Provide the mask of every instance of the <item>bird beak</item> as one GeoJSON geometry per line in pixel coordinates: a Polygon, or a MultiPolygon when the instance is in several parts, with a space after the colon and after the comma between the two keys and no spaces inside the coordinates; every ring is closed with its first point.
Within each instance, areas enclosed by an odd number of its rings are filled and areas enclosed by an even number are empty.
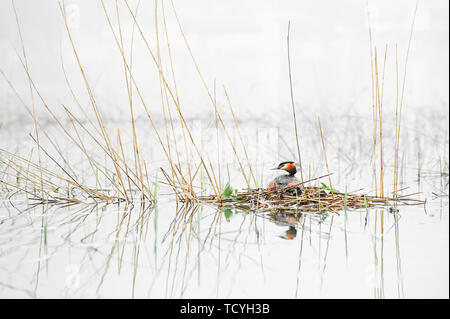
{"type": "Polygon", "coordinates": [[[280,168],[276,167],[274,168],[269,169],[271,170],[276,170],[280,168]]]}

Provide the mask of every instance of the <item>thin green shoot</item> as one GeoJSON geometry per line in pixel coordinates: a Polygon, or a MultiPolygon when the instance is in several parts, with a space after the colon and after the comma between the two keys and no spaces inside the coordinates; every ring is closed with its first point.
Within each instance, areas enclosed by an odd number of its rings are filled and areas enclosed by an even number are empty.
{"type": "Polygon", "coordinates": [[[331,186],[326,185],[326,183],[322,182],[321,183],[321,189],[326,190],[330,192],[336,194],[341,192],[335,189],[330,187],[331,186]]]}

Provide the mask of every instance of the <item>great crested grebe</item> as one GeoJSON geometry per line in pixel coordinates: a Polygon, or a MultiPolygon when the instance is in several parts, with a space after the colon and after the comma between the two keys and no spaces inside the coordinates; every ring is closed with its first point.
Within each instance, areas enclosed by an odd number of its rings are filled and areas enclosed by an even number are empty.
{"type": "Polygon", "coordinates": [[[269,220],[275,224],[279,226],[288,226],[288,229],[278,236],[284,239],[291,240],[295,238],[297,234],[297,225],[301,224],[305,216],[301,213],[287,213],[282,210],[276,210],[269,213],[269,220]]]}
{"type": "Polygon", "coordinates": [[[268,184],[268,189],[272,191],[279,190],[284,188],[289,189],[296,189],[301,191],[303,187],[301,183],[295,176],[297,170],[294,162],[290,161],[279,163],[278,167],[272,168],[272,170],[282,170],[286,171],[289,175],[282,175],[277,177],[272,181],[268,184]]]}

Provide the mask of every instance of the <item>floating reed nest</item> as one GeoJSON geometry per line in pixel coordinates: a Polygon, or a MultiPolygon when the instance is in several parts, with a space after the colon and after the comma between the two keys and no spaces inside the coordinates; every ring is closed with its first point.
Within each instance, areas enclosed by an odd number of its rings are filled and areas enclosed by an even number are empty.
{"type": "Polygon", "coordinates": [[[424,201],[410,198],[413,194],[395,197],[382,197],[363,194],[346,193],[342,193],[335,190],[326,189],[319,187],[308,186],[303,188],[295,187],[288,187],[275,191],[261,188],[251,189],[241,192],[235,190],[232,192],[223,192],[221,196],[213,195],[198,197],[199,201],[209,204],[213,204],[223,207],[230,207],[240,209],[246,211],[265,211],[289,213],[314,213],[335,212],[345,209],[365,209],[377,207],[388,209],[391,211],[396,210],[396,205],[419,205],[424,204],[424,201]]]}

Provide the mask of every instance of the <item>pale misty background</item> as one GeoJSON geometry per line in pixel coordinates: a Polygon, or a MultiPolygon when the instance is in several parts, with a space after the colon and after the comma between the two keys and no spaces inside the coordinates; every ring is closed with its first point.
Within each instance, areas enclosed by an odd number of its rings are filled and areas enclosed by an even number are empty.
{"type": "MultiPolygon", "coordinates": [[[[281,114],[290,112],[290,102],[286,48],[287,23],[291,20],[291,55],[295,101],[300,117],[314,117],[345,113],[370,116],[370,56],[366,1],[196,1],[174,1],[183,28],[203,75],[212,90],[215,80],[219,105],[225,101],[222,85],[225,85],[241,120],[269,120],[277,127],[284,118],[281,114]]],[[[56,110],[63,104],[73,108],[74,102],[62,73],[62,61],[77,96],[86,108],[89,100],[65,30],[57,1],[16,0],[31,76],[47,103],[56,110]]],[[[430,110],[439,114],[439,118],[448,118],[448,1],[442,0],[419,1],[408,67],[405,101],[405,108],[409,114],[430,110]]],[[[107,119],[119,120],[129,116],[129,112],[121,58],[106,20],[100,1],[84,0],[72,0],[64,2],[71,11],[71,31],[85,70],[97,100],[107,119]]],[[[383,56],[386,43],[388,47],[385,82],[385,106],[389,111],[395,108],[395,44],[398,44],[400,79],[402,79],[407,46],[416,0],[369,2],[374,44],[378,48],[379,56],[383,56]]],[[[204,119],[213,114],[213,110],[184,44],[168,0],[165,9],[180,97],[186,116],[192,119],[204,119]]],[[[0,67],[26,103],[30,103],[28,81],[16,53],[21,54],[21,47],[11,1],[1,1],[0,6],[0,67]]],[[[159,84],[156,69],[137,31],[135,30],[133,52],[134,73],[155,117],[161,114],[159,84]]],[[[0,121],[5,125],[24,120],[32,121],[3,78],[0,82],[0,121]]],[[[138,19],[151,46],[155,49],[154,26],[154,1],[140,1],[138,19]]],[[[123,2],[118,1],[126,46],[131,47],[132,20],[123,2]]],[[[108,11],[115,19],[115,1],[105,0],[108,11]]],[[[37,102],[38,117],[49,117],[37,102]]],[[[144,115],[143,108],[136,108],[139,117],[144,115]]],[[[131,7],[135,8],[138,1],[129,1],[131,7]]]]}
{"type": "MultiPolygon", "coordinates": [[[[313,177],[326,172],[317,124],[317,116],[322,120],[334,187],[372,190],[370,158],[372,141],[372,118],[369,32],[365,0],[278,1],[194,0],[174,0],[179,19],[202,74],[212,92],[216,82],[217,101],[227,124],[230,119],[222,86],[227,88],[242,129],[254,133],[261,128],[273,129],[280,134],[269,134],[265,161],[251,160],[266,182],[276,174],[267,169],[280,161],[296,158],[289,84],[286,41],[288,21],[291,21],[291,59],[295,102],[305,168],[311,165],[313,177]]],[[[448,142],[449,2],[445,0],[421,0],[418,7],[407,71],[401,145],[406,167],[417,167],[417,154],[422,151],[420,161],[423,168],[439,172],[441,158],[448,158],[448,142]]],[[[71,47],[57,0],[15,0],[32,79],[44,99],[54,112],[65,118],[61,105],[80,115],[62,71],[63,65],[78,101],[94,119],[90,101],[71,47]]],[[[66,0],[68,13],[71,33],[96,100],[109,129],[121,128],[125,137],[129,130],[130,114],[122,60],[99,0],[66,0]]],[[[448,207],[441,204],[443,222],[434,206],[435,219],[418,208],[402,220],[402,259],[408,298],[421,297],[448,297],[448,207]]],[[[361,232],[361,217],[353,215],[350,268],[343,251],[344,235],[339,229],[330,249],[325,290],[319,291],[321,277],[312,251],[306,256],[304,284],[306,296],[331,296],[372,297],[370,277],[374,270],[370,233],[361,232]]],[[[384,97],[383,133],[386,141],[393,141],[396,82],[395,45],[398,45],[399,79],[402,83],[407,49],[416,0],[370,0],[369,4],[373,41],[378,50],[380,65],[387,45],[384,97]]],[[[274,269],[264,282],[253,264],[236,271],[234,297],[293,296],[297,271],[298,241],[266,248],[268,268],[274,269]]],[[[207,123],[214,119],[214,110],[184,43],[169,1],[164,1],[168,30],[183,113],[195,132],[195,122],[207,123]]],[[[31,105],[28,79],[18,57],[22,57],[22,49],[11,1],[1,0],[0,5],[0,69],[26,104],[31,105]]],[[[0,73],[0,148],[13,152],[22,149],[26,155],[34,145],[28,134],[33,131],[33,120],[0,73]]],[[[162,130],[160,84],[156,68],[139,33],[135,29],[133,45],[133,72],[153,117],[162,130]]],[[[143,157],[152,165],[151,177],[166,162],[143,109],[134,93],[143,157]]],[[[155,49],[155,1],[141,0],[137,17],[150,46],[155,49]]],[[[68,255],[62,253],[52,265],[50,284],[43,288],[40,296],[52,296],[59,293],[56,288],[67,279],[66,265],[72,249],[68,245],[68,255]]],[[[3,259],[12,277],[11,282],[18,287],[29,287],[31,280],[18,281],[34,271],[33,263],[22,263],[17,254],[3,259]]],[[[385,268],[388,297],[397,296],[394,245],[386,246],[385,268]]],[[[108,281],[102,296],[128,296],[129,272],[108,281]]],[[[118,0],[127,57],[130,53],[133,22],[123,0],[118,0]]],[[[190,296],[202,297],[211,295],[210,288],[217,271],[214,267],[202,266],[202,278],[208,278],[203,289],[194,288],[190,296]]],[[[78,163],[71,144],[59,132],[65,153],[77,169],[91,179],[88,161],[78,163]]],[[[34,92],[37,113],[40,121],[52,137],[54,122],[34,92]]],[[[103,0],[117,32],[115,0],[103,0]]],[[[406,181],[415,193],[417,170],[408,170],[406,181]]],[[[161,214],[160,230],[168,229],[172,214],[161,214]]],[[[277,243],[280,226],[267,222],[274,230],[267,237],[277,243]]],[[[385,163],[392,164],[392,144],[385,145],[385,163]]],[[[20,230],[11,241],[17,246],[28,238],[20,230]]],[[[237,215],[229,225],[230,235],[239,227],[241,219],[237,215]]],[[[224,151],[220,162],[234,160],[231,151],[224,151]]],[[[138,279],[142,287],[139,296],[147,296],[146,281],[138,279]]],[[[95,155],[103,156],[92,140],[87,139],[95,155]]],[[[165,290],[161,280],[154,290],[157,296],[165,290]]],[[[243,181],[233,179],[234,187],[243,188],[243,181]]],[[[260,258],[256,244],[249,253],[260,258]]],[[[251,152],[257,144],[249,142],[246,146],[251,152]]],[[[77,296],[96,296],[93,290],[77,296]]],[[[234,282],[227,277],[223,282],[233,287],[234,282]]],[[[130,0],[130,6],[135,9],[139,1],[130,0]]],[[[385,168],[390,181],[392,165],[385,168]]],[[[168,60],[163,51],[163,63],[168,69],[168,60]]],[[[87,272],[93,271],[90,263],[86,265],[87,272]]],[[[438,179],[433,179],[432,187],[438,185],[438,179]]],[[[426,181],[421,184],[433,190],[426,181]]],[[[210,133],[213,148],[216,142],[210,133]]]]}

